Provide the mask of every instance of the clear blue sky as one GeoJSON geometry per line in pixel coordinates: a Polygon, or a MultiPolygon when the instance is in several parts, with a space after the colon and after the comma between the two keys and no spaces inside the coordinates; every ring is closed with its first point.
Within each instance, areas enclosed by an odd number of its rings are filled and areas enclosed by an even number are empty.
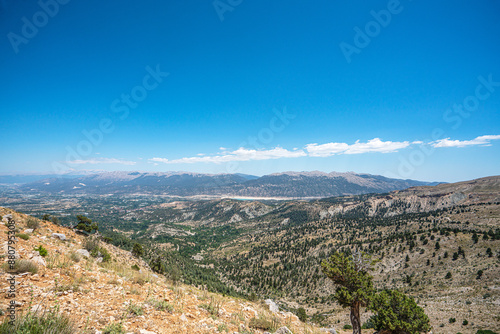
{"type": "Polygon", "coordinates": [[[455,181],[500,174],[500,2],[494,0],[474,1],[317,1],[313,3],[304,1],[140,1],[50,0],[34,1],[0,0],[0,173],[57,172],[70,169],[101,170],[184,171],[219,173],[238,172],[258,175],[289,170],[352,171],[423,180],[455,181]]]}

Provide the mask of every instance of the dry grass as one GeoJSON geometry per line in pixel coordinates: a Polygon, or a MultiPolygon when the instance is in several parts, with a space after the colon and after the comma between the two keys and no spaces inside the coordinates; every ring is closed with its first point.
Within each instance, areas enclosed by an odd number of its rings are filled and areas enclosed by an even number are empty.
{"type": "Polygon", "coordinates": [[[7,272],[16,274],[29,272],[35,275],[38,271],[38,267],[36,264],[29,260],[21,259],[19,259],[14,262],[12,269],[10,266],[7,262],[2,265],[2,269],[6,271],[7,272]]]}

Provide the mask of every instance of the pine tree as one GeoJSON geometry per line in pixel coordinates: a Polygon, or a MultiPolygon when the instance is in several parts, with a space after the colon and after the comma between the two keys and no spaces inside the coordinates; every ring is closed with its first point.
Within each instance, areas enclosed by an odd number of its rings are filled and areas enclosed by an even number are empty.
{"type": "Polygon", "coordinates": [[[333,281],[337,285],[334,298],[341,306],[350,308],[350,318],[353,329],[353,334],[360,334],[361,330],[360,307],[367,306],[374,292],[372,276],[368,274],[369,267],[366,259],[360,252],[355,252],[352,257],[340,252],[334,252],[329,259],[322,261],[321,265],[323,273],[333,281]]]}
{"type": "Polygon", "coordinates": [[[91,219],[85,216],[81,215],[77,215],[78,222],[75,228],[79,230],[83,231],[87,233],[92,233],[98,231],[98,224],[96,223],[92,223],[91,219]]]}
{"type": "Polygon", "coordinates": [[[417,334],[421,332],[426,332],[430,330],[429,320],[422,308],[417,305],[413,298],[394,290],[385,290],[373,297],[369,308],[376,314],[371,319],[374,325],[375,329],[389,333],[398,333],[417,334]]]}

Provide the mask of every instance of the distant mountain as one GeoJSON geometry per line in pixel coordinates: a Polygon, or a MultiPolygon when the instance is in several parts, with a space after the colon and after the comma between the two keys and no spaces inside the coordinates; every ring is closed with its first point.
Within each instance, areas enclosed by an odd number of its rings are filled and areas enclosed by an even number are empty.
{"type": "Polygon", "coordinates": [[[272,174],[259,177],[241,174],[203,174],[183,172],[108,172],[72,178],[53,177],[19,186],[24,191],[37,191],[53,193],[125,194],[136,193],[160,194],[178,196],[203,196],[250,197],[310,198],[315,198],[373,193],[383,193],[415,186],[422,186],[436,184],[421,181],[393,179],[377,175],[333,172],[329,173],[315,171],[313,172],[288,172],[272,174]]]}
{"type": "Polygon", "coordinates": [[[49,178],[75,178],[83,176],[83,174],[26,174],[14,174],[10,175],[0,175],[0,184],[8,184],[6,185],[15,184],[24,184],[38,181],[43,180],[49,178]]]}

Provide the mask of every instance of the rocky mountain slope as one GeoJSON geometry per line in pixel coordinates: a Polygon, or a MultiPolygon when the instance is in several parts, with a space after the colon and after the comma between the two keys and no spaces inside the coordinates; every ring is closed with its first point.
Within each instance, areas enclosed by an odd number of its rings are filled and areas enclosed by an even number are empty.
{"type": "Polygon", "coordinates": [[[257,177],[239,174],[201,174],[182,172],[154,173],[150,172],[109,172],[84,176],[76,178],[50,178],[22,185],[20,189],[28,193],[32,191],[39,191],[52,193],[117,194],[145,193],[178,196],[218,196],[304,198],[336,196],[371,193],[380,193],[407,188],[413,186],[426,185],[431,183],[409,180],[392,179],[376,175],[351,173],[291,172],[273,174],[257,177]]]}
{"type": "MultiPolygon", "coordinates": [[[[204,201],[173,201],[150,206],[143,210],[136,210],[125,215],[122,219],[134,221],[155,220],[167,223],[180,223],[184,225],[197,226],[208,225],[217,226],[235,223],[242,226],[246,226],[258,224],[293,224],[307,221],[333,218],[339,215],[350,216],[364,215],[372,217],[390,217],[395,215],[426,212],[443,209],[459,205],[468,205],[492,202],[500,202],[500,176],[495,176],[475,180],[451,184],[442,184],[435,186],[421,186],[379,195],[373,194],[327,198],[313,201],[287,201],[283,202],[269,201],[243,201],[228,199],[204,201]]],[[[151,228],[157,229],[158,225],[151,228]]]]}
{"type": "MultiPolygon", "coordinates": [[[[375,211],[365,210],[366,199],[356,204],[349,204],[348,210],[340,210],[335,214],[316,215],[310,219],[303,214],[290,215],[288,219],[275,220],[261,225],[244,221],[237,223],[241,226],[253,224],[249,230],[215,247],[208,248],[203,254],[207,263],[212,257],[228,283],[261,295],[270,295],[289,307],[304,307],[312,318],[319,322],[349,324],[348,312],[334,303],[332,296],[334,288],[321,272],[319,264],[321,260],[327,258],[332,250],[351,250],[360,249],[370,255],[374,261],[372,274],[378,289],[395,288],[413,296],[430,317],[433,333],[474,333],[480,329],[500,330],[500,203],[498,195],[499,187],[489,188],[491,184],[495,185],[498,178],[459,183],[452,188],[448,186],[434,191],[428,188],[391,195],[393,203],[375,211]],[[421,203],[413,207],[395,203],[394,197],[404,203],[421,203]],[[364,210],[357,210],[350,207],[356,205],[364,210]]],[[[306,211],[308,203],[302,203],[303,212],[313,212],[316,208],[306,211]]],[[[368,320],[370,313],[365,313],[362,318],[364,322],[368,320]]]]}
{"type": "MultiPolygon", "coordinates": [[[[15,283],[6,280],[11,277],[4,263],[0,272],[0,307],[3,315],[12,301],[16,303],[18,317],[29,312],[41,314],[57,307],[62,314],[70,318],[75,325],[75,333],[101,333],[112,326],[122,325],[125,333],[262,333],[263,329],[255,328],[256,324],[269,324],[274,331],[284,326],[296,333],[321,333],[317,328],[300,322],[296,316],[288,312],[271,312],[268,305],[211,293],[195,287],[169,282],[164,276],[154,274],[144,262],[135,257],[131,253],[101,242],[99,247],[103,247],[95,258],[85,250],[87,237],[76,234],[72,230],[30,217],[5,208],[0,208],[0,233],[5,237],[1,249],[3,261],[8,261],[7,226],[9,216],[13,218],[17,241],[15,245],[17,263],[31,263],[29,268],[14,275],[15,283]],[[10,285],[15,287],[15,298],[9,298],[10,285]],[[47,250],[46,257],[36,250],[40,245],[47,250]],[[28,224],[33,227],[38,221],[39,227],[34,230],[28,228],[28,224]],[[101,252],[110,254],[109,260],[102,256],[101,252]]],[[[287,332],[282,328],[280,333],[287,332]]]]}
{"type": "MultiPolygon", "coordinates": [[[[256,292],[260,296],[271,296],[288,308],[304,307],[311,319],[325,324],[349,324],[348,313],[333,302],[332,295],[334,288],[320,271],[319,262],[336,249],[352,250],[361,249],[371,255],[375,262],[373,273],[377,288],[396,288],[413,296],[429,315],[434,333],[474,333],[480,329],[500,330],[500,289],[500,177],[496,176],[452,184],[445,184],[432,187],[417,187],[382,195],[359,195],[308,201],[269,202],[224,200],[199,202],[171,202],[147,208],[147,212],[136,211],[132,218],[141,221],[153,216],[158,220],[169,222],[151,224],[147,231],[137,233],[138,238],[154,235],[155,239],[175,245],[179,251],[189,255],[195,250],[200,252],[192,257],[204,264],[214,266],[227,284],[246,293],[256,292]],[[183,230],[186,226],[191,235],[172,234],[161,230],[162,225],[183,230]]],[[[362,320],[367,321],[370,313],[364,313],[362,320]]]]}

